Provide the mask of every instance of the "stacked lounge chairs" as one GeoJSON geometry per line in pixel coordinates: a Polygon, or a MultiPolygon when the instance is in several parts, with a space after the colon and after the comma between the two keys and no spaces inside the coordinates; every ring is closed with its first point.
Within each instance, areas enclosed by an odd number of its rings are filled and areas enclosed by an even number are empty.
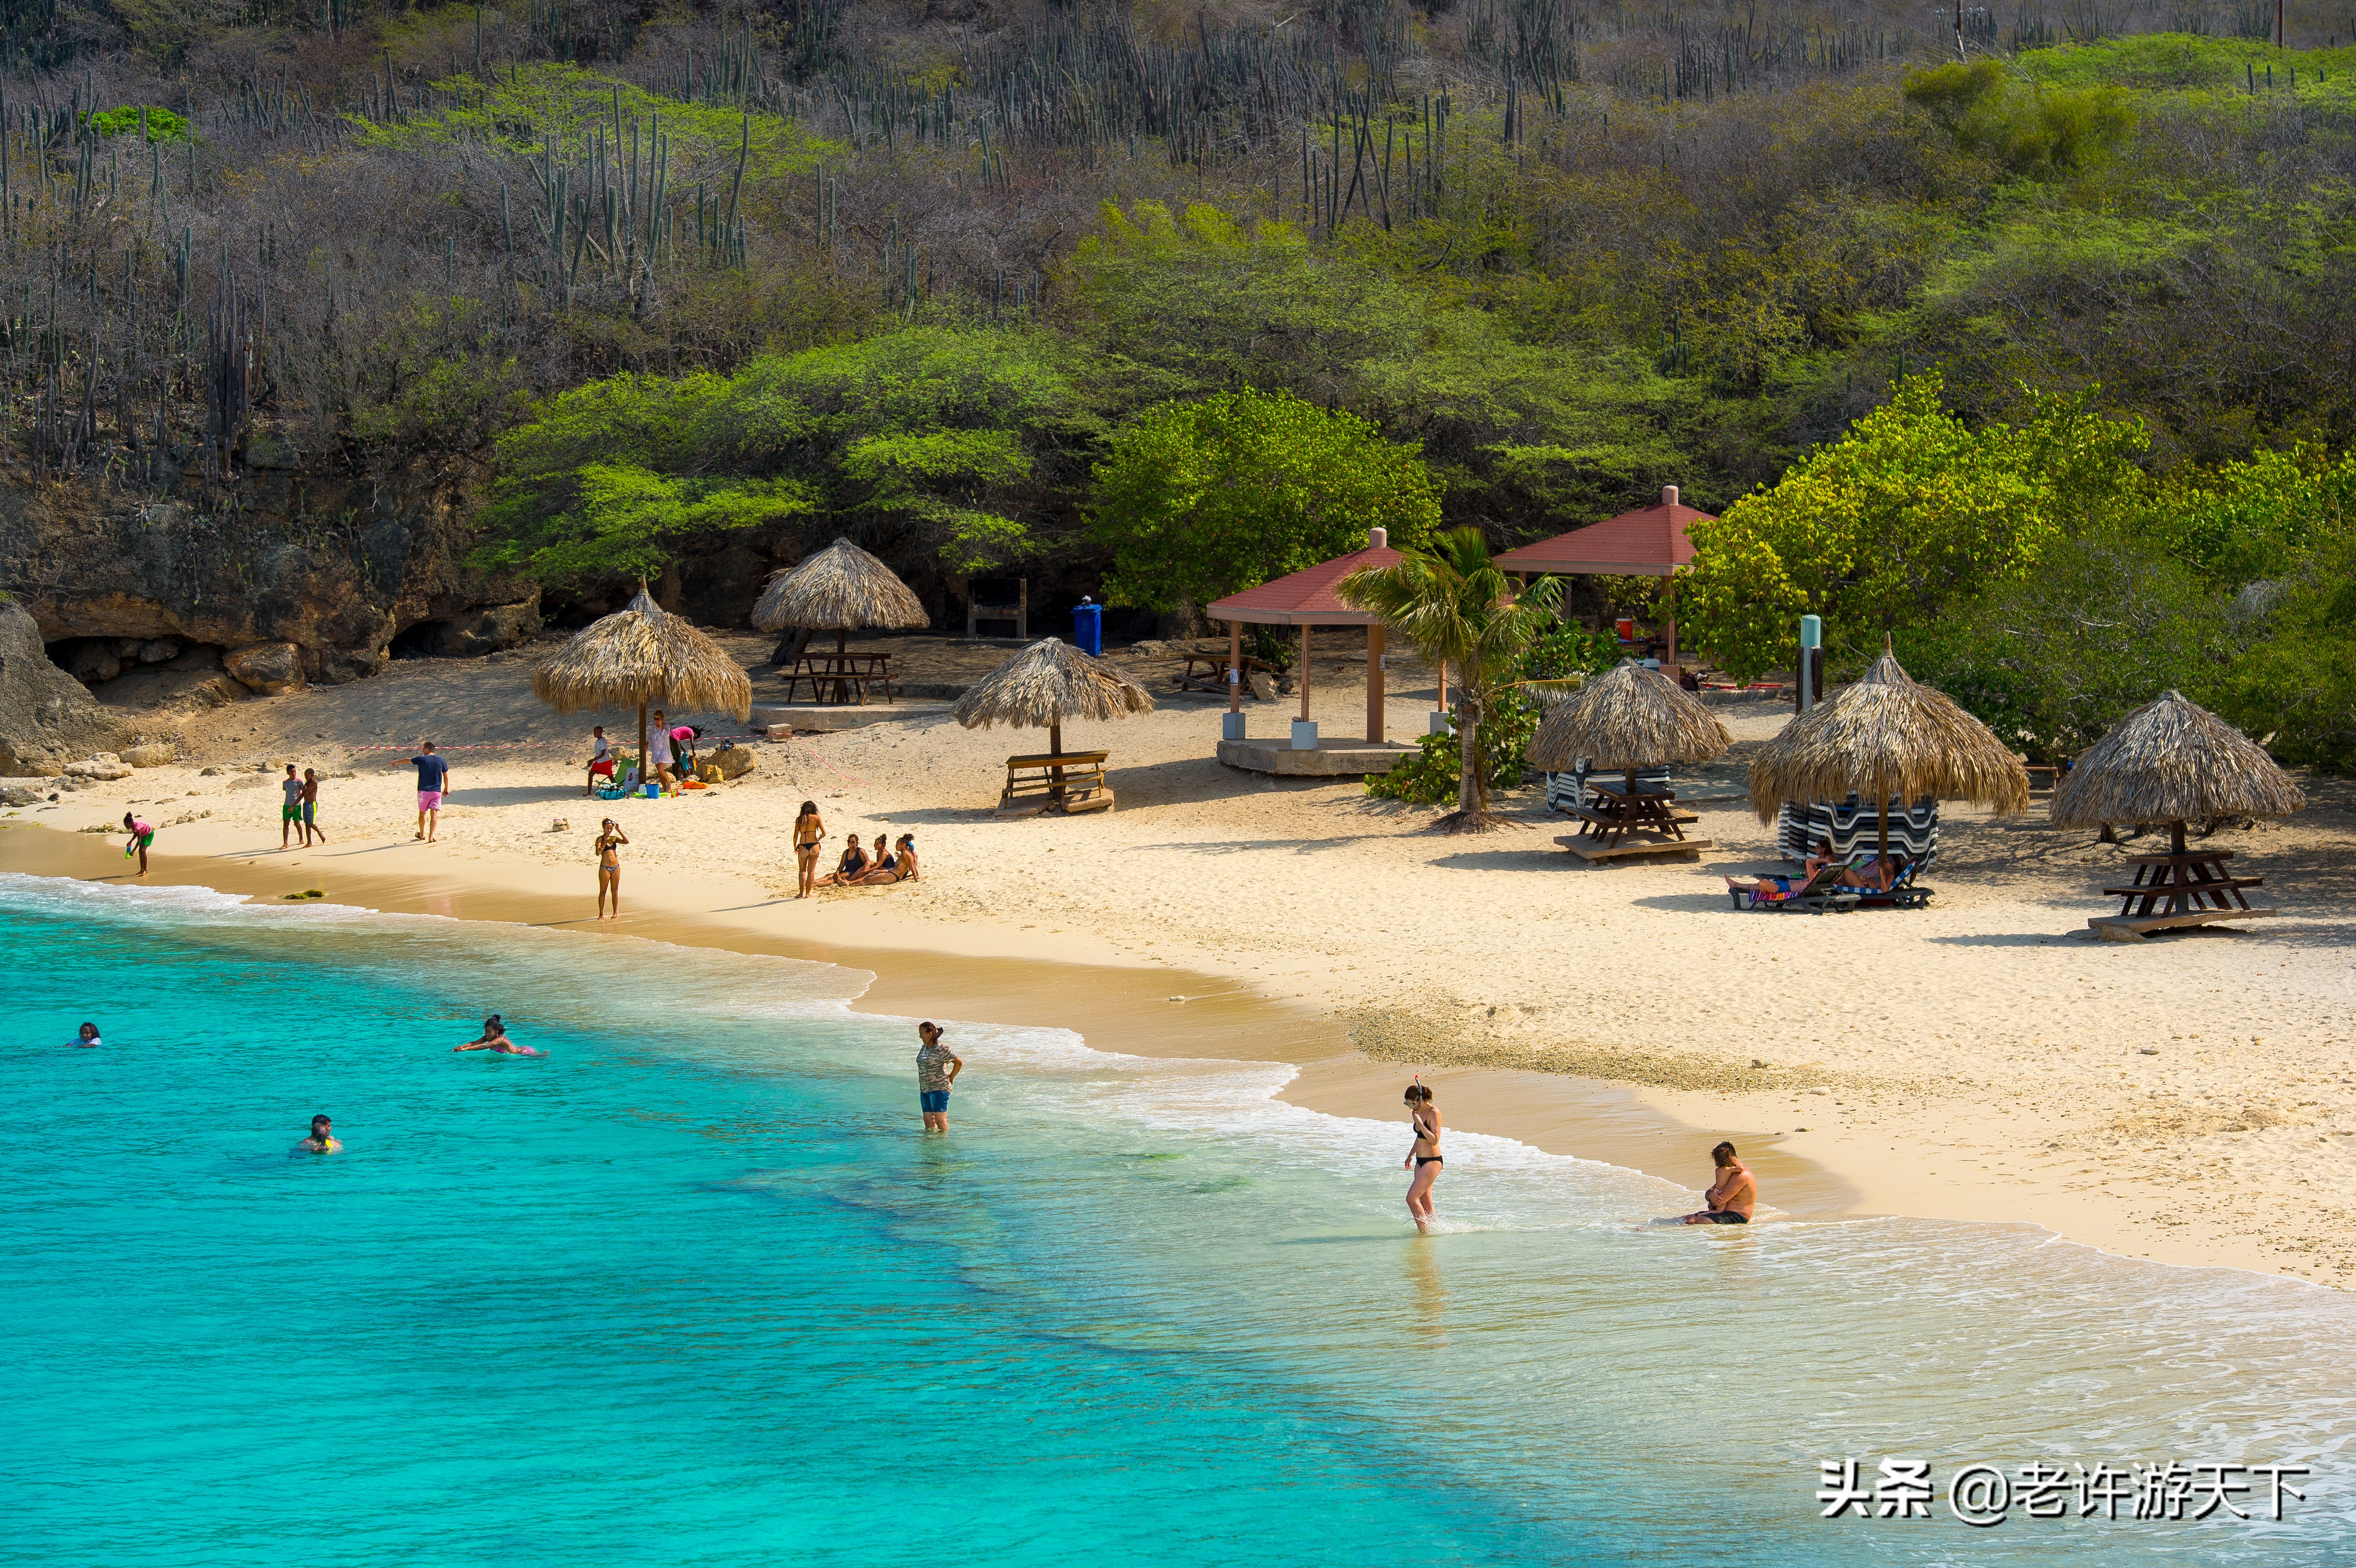
{"type": "MultiPolygon", "coordinates": [[[[1587,758],[1580,757],[1571,771],[1548,771],[1544,774],[1547,805],[1550,810],[1574,814],[1581,809],[1591,808],[1595,802],[1589,782],[1597,771],[1587,758]]],[[[1671,788],[1671,768],[1666,764],[1638,769],[1635,776],[1638,789],[1649,791],[1668,791],[1671,788]]],[[[1616,783],[1624,779],[1624,772],[1613,769],[1603,774],[1607,781],[1616,783]]]]}

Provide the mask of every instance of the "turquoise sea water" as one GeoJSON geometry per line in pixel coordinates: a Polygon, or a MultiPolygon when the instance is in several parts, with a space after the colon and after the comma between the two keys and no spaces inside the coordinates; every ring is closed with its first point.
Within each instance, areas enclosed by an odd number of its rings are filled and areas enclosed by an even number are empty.
{"type": "Polygon", "coordinates": [[[0,1116],[0,1563],[191,1565],[322,1558],[344,1563],[2319,1563],[2356,1557],[2356,1502],[2343,1447],[2356,1421],[2356,1314],[2346,1296],[2284,1281],[2122,1262],[2026,1231],[1899,1220],[1635,1234],[1626,1225],[1691,1197],[1636,1174],[1452,1132],[1440,1236],[1414,1238],[1400,1208],[1399,1127],[1319,1116],[1273,1101],[1283,1068],[1111,1057],[1058,1032],[953,1026],[969,1069],[946,1141],[918,1133],[907,1026],[844,1011],[864,977],[823,966],[337,908],[249,907],[217,895],[0,876],[13,1006],[0,1116]],[[2014,1519],[1980,1531],[1950,1518],[1944,1481],[1960,1465],[2170,1461],[2312,1466],[2283,1524],[2014,1519]],[[1928,1520],[1819,1520],[1819,1463],[1926,1458],[1942,1487],[1928,1520]],[[548,1060],[450,1054],[492,1007],[548,1060]],[[316,1110],[334,1114],[345,1153],[289,1157],[316,1110]],[[102,1050],[61,1048],[84,1017],[105,1026],[102,1050]]]}

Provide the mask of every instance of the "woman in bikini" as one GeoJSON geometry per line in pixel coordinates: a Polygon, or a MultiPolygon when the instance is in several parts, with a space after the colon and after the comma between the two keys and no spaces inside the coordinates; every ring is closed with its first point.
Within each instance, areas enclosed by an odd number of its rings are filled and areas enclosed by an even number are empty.
{"type": "Polygon", "coordinates": [[[1406,1202],[1419,1231],[1428,1231],[1435,1214],[1430,1193],[1443,1165],[1440,1145],[1442,1125],[1431,1089],[1420,1084],[1419,1079],[1407,1089],[1404,1101],[1409,1112],[1414,1141],[1409,1155],[1402,1165],[1413,1173],[1406,1202]]]}
{"type": "Polygon", "coordinates": [[[798,867],[798,897],[810,897],[813,891],[818,856],[825,836],[824,825],[814,801],[805,800],[794,823],[792,835],[798,867]]]}
{"type": "Polygon", "coordinates": [[[606,918],[606,905],[609,893],[612,900],[612,918],[619,918],[619,867],[617,847],[630,843],[613,819],[604,819],[599,835],[594,842],[594,849],[597,855],[598,919],[606,918]]]}

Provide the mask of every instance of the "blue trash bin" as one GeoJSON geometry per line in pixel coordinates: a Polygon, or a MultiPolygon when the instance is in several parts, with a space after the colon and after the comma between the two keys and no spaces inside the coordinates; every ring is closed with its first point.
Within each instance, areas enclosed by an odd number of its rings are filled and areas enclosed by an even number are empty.
{"type": "Polygon", "coordinates": [[[1085,597],[1074,611],[1074,645],[1082,651],[1093,657],[1102,656],[1102,607],[1085,597]]]}

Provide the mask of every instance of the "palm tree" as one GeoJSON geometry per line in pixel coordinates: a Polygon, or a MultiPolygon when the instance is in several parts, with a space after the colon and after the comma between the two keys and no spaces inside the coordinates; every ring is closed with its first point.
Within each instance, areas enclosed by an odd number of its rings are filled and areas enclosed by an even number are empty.
{"type": "Polygon", "coordinates": [[[1431,825],[1451,832],[1482,832],[1511,824],[1511,820],[1488,810],[1486,779],[1480,764],[1477,736],[1482,718],[1519,685],[1555,687],[1565,682],[1522,682],[1517,677],[1529,648],[1554,625],[1560,579],[1546,576],[1516,595],[1509,579],[1494,564],[1480,530],[1469,526],[1435,536],[1429,548],[1406,550],[1398,564],[1355,571],[1335,585],[1344,603],[1376,615],[1413,643],[1427,662],[1443,666],[1458,677],[1455,725],[1460,743],[1459,807],[1431,825]]]}

